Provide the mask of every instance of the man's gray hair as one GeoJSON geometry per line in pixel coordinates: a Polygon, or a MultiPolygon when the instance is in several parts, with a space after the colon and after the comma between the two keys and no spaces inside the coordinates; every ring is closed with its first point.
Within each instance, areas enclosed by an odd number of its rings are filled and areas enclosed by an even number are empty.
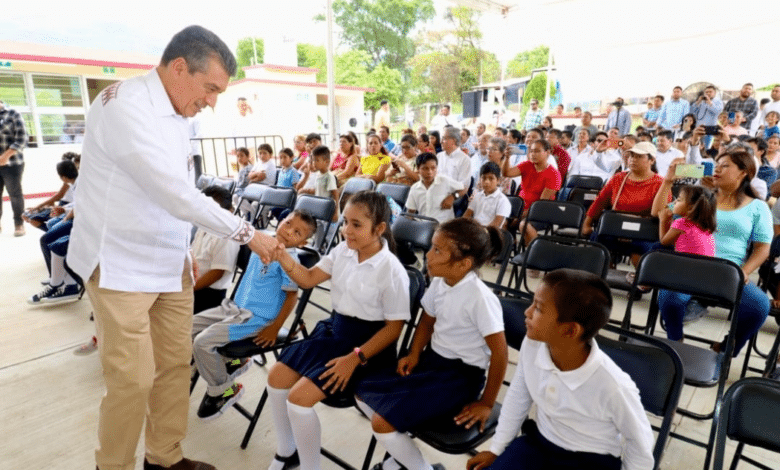
{"type": "Polygon", "coordinates": [[[213,57],[217,57],[225,71],[231,76],[235,75],[237,68],[236,59],[228,47],[217,35],[201,26],[193,25],[185,28],[174,36],[164,50],[161,60],[161,65],[165,66],[173,60],[180,57],[184,58],[188,65],[188,70],[190,74],[197,72],[206,73],[208,66],[208,61],[213,57]]]}
{"type": "Polygon", "coordinates": [[[458,145],[460,144],[460,131],[458,128],[452,127],[446,127],[444,130],[444,136],[441,138],[449,138],[454,140],[457,146],[458,145]]]}
{"type": "Polygon", "coordinates": [[[731,143],[726,146],[725,153],[730,153],[738,151],[744,151],[748,153],[752,157],[756,157],[753,149],[750,145],[746,143],[741,141],[736,141],[738,142],[731,143]]]}
{"type": "Polygon", "coordinates": [[[501,153],[503,154],[506,149],[507,145],[506,141],[501,138],[495,137],[490,139],[490,144],[491,146],[495,146],[499,148],[501,153]]]}

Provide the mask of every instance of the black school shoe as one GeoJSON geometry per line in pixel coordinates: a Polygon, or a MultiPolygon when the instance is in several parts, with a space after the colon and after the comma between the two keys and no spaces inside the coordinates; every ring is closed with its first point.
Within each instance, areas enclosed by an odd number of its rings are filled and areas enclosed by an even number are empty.
{"type": "Polygon", "coordinates": [[[292,470],[300,467],[300,460],[296,449],[296,451],[293,454],[287,457],[282,457],[275,453],[274,460],[283,463],[282,470],[292,470]]]}

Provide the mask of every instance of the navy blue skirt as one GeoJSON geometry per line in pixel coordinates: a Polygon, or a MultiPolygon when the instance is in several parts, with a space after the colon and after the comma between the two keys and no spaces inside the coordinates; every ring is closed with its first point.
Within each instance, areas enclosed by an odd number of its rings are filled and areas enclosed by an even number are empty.
{"type": "MultiPolygon", "coordinates": [[[[385,326],[385,321],[369,321],[347,316],[334,312],[330,318],[319,322],[306,340],[285,347],[278,360],[308,379],[321,389],[329,378],[322,381],[319,377],[328,369],[326,365],[330,360],[353,352],[354,348],[358,347],[366,342],[385,326]]],[[[382,369],[395,364],[397,359],[396,347],[392,345],[380,353],[369,359],[367,365],[356,368],[345,390],[338,394],[354,395],[354,384],[370,371],[376,368],[382,369]]]]}
{"type": "Polygon", "coordinates": [[[445,416],[455,417],[465,405],[477,400],[485,382],[485,370],[456,359],[445,358],[428,348],[421,355],[420,362],[410,375],[405,377],[397,374],[396,365],[365,377],[357,386],[356,396],[393,426],[398,432],[407,432],[432,419],[445,416]]]}

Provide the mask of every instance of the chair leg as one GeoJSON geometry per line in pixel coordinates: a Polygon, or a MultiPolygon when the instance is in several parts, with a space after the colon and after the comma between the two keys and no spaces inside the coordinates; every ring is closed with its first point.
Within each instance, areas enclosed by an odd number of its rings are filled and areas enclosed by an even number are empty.
{"type": "Polygon", "coordinates": [[[730,470],[736,470],[738,464],[741,458],[741,455],[744,448],[745,443],[743,442],[739,442],[735,451],[732,462],[730,468],[730,470]]]}
{"type": "Polygon", "coordinates": [[[368,447],[361,470],[368,470],[377,444],[377,441],[375,437],[372,432],[371,440],[368,447]]]}
{"type": "Polygon", "coordinates": [[[778,355],[780,348],[780,330],[776,337],[772,347],[769,352],[767,356],[765,369],[764,371],[764,375],[767,376],[777,367],[777,363],[778,355]]]}
{"type": "Polygon", "coordinates": [[[246,450],[246,448],[255,428],[266,401],[268,397],[268,391],[266,387],[254,413],[241,443],[241,448],[246,450]]]}
{"type": "Polygon", "coordinates": [[[757,333],[751,337],[747,345],[743,365],[740,376],[740,379],[744,378],[749,368],[749,362],[752,350],[756,347],[757,339],[757,333]]]}

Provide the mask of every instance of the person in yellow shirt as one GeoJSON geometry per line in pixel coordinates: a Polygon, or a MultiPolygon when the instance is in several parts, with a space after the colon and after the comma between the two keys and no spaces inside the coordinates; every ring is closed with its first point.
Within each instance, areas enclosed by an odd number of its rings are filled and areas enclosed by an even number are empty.
{"type": "Polygon", "coordinates": [[[380,137],[376,134],[369,134],[367,142],[367,148],[369,155],[361,157],[360,165],[355,177],[368,178],[373,180],[378,184],[384,180],[386,173],[391,164],[391,158],[389,154],[382,144],[380,137]]]}

